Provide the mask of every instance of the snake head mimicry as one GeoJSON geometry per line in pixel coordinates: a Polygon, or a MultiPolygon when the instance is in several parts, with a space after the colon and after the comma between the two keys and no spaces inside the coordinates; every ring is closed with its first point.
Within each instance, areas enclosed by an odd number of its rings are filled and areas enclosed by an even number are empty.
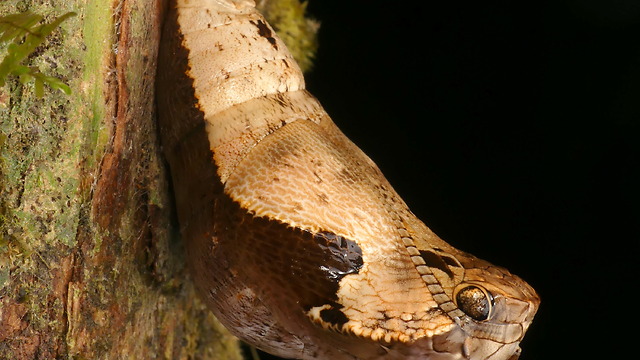
{"type": "Polygon", "coordinates": [[[355,359],[506,360],[517,358],[520,343],[537,309],[540,300],[529,285],[507,271],[451,247],[418,220],[388,182],[375,164],[339,130],[316,99],[304,89],[304,78],[285,46],[249,0],[174,0],[166,17],[158,63],[157,92],[159,123],[163,149],[171,171],[181,231],[187,245],[187,257],[195,285],[213,312],[232,333],[261,349],[283,357],[305,359],[355,359]]]}
{"type": "Polygon", "coordinates": [[[517,359],[520,353],[519,344],[532,321],[540,302],[539,298],[534,289],[517,276],[513,275],[503,268],[494,266],[477,258],[471,257],[461,263],[465,268],[465,279],[454,288],[453,295],[454,301],[463,315],[456,318],[456,323],[466,335],[463,345],[463,351],[469,358],[488,359],[517,359]]]}

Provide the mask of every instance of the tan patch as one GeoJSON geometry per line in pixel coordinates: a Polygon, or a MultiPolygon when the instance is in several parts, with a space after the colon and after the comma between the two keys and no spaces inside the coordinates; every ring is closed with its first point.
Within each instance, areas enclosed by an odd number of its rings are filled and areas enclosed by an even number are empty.
{"type": "Polygon", "coordinates": [[[265,137],[284,125],[297,120],[304,114],[308,120],[319,123],[321,118],[325,117],[326,113],[317,101],[307,92],[303,90],[292,92],[266,95],[231,107],[219,113],[207,120],[207,132],[221,181],[224,183],[240,161],[244,158],[249,151],[265,137]]]}
{"type": "Polygon", "coordinates": [[[314,308],[309,313],[312,319],[325,327],[382,340],[408,340],[440,333],[452,325],[452,321],[440,312],[432,312],[438,305],[432,297],[400,238],[398,229],[389,210],[378,194],[386,188],[390,199],[397,196],[376,167],[360,152],[346,152],[335,144],[338,135],[327,133],[327,129],[309,121],[300,120],[286,125],[263,139],[236,168],[227,181],[225,191],[244,208],[258,216],[277,220],[294,227],[314,232],[327,231],[355,240],[362,249],[364,265],[359,273],[346,276],[342,279],[336,296],[348,321],[343,327],[323,320],[321,312],[330,308],[328,304],[314,308]]]}
{"type": "Polygon", "coordinates": [[[226,182],[225,191],[245,208],[261,216],[277,219],[290,225],[314,232],[329,231],[348,238],[382,246],[394,246],[392,239],[397,236],[385,208],[380,206],[374,187],[387,180],[379,177],[367,163],[367,159],[343,151],[332,143],[321,127],[309,121],[299,120],[285,126],[262,140],[238,165],[226,182]],[[361,181],[346,180],[342,175],[346,168],[362,175],[361,181]],[[318,194],[325,194],[324,198],[318,194]]]}
{"type": "Polygon", "coordinates": [[[178,7],[178,21],[181,25],[181,30],[185,37],[185,46],[189,51],[189,75],[194,81],[195,94],[207,118],[232,106],[269,94],[304,89],[304,79],[298,65],[277,36],[265,36],[266,28],[270,34],[275,33],[254,8],[240,6],[238,7],[220,8],[215,11],[206,11],[199,7],[178,7]]]}
{"type": "Polygon", "coordinates": [[[4,341],[6,339],[15,337],[17,333],[18,333],[26,328],[28,324],[22,319],[26,314],[27,310],[25,305],[8,300],[4,300],[0,305],[0,341],[4,341]]]}

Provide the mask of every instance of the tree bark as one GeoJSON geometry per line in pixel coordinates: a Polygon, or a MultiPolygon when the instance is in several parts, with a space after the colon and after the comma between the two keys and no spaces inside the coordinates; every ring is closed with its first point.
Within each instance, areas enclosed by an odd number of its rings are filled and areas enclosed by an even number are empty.
{"type": "Polygon", "coordinates": [[[185,268],[183,251],[169,193],[166,169],[159,151],[154,114],[154,82],[163,3],[159,0],[59,0],[53,7],[50,1],[0,2],[0,15],[31,10],[51,19],[72,10],[79,13],[61,25],[29,59],[30,65],[39,67],[43,73],[63,79],[73,90],[71,97],[47,89],[43,98],[35,98],[33,84],[22,84],[10,79],[0,95],[0,359],[115,359],[154,358],[241,359],[237,340],[228,334],[198,300],[185,268]]]}

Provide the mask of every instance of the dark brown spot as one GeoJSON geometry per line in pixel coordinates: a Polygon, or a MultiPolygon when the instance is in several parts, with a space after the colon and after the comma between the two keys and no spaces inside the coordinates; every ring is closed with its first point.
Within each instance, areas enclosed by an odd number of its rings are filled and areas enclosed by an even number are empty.
{"type": "MultiPolygon", "coordinates": [[[[317,172],[313,171],[313,174],[316,178],[316,183],[322,183],[323,181],[323,180],[319,175],[317,172]]],[[[326,195],[323,196],[326,198],[326,195]]]]}
{"type": "Polygon", "coordinates": [[[340,309],[343,307],[339,304],[333,304],[330,308],[321,310],[320,313],[320,317],[324,322],[332,324],[340,327],[346,323],[347,323],[349,319],[347,317],[340,309]]]}
{"type": "Polygon", "coordinates": [[[329,203],[327,195],[323,193],[318,193],[317,195],[321,202],[327,204],[329,203]]]}
{"type": "Polygon", "coordinates": [[[459,267],[461,267],[460,263],[455,259],[448,256],[446,256],[442,255],[441,257],[448,266],[459,267]]]}
{"type": "Polygon", "coordinates": [[[443,258],[438,255],[432,251],[420,250],[420,254],[424,261],[427,266],[438,269],[442,271],[447,274],[451,278],[455,277],[453,273],[443,258]]]}
{"type": "MultiPolygon", "coordinates": [[[[289,105],[288,104],[284,97],[281,93],[277,94],[272,98],[277,104],[284,107],[289,105]]],[[[286,125],[286,121],[284,120],[281,121],[282,126],[286,125]]]]}
{"type": "Polygon", "coordinates": [[[273,46],[275,50],[278,50],[277,44],[272,32],[268,25],[263,21],[261,20],[256,21],[258,22],[251,21],[250,23],[254,25],[258,28],[258,34],[262,37],[263,37],[273,46]]]}

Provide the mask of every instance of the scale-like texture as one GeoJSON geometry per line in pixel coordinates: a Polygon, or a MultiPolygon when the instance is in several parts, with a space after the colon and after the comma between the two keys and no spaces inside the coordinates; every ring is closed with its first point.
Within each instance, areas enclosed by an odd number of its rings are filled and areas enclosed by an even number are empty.
{"type": "Polygon", "coordinates": [[[164,150],[171,168],[180,222],[196,284],[213,311],[232,332],[260,348],[280,356],[307,359],[472,359],[513,360],[519,355],[519,344],[540,303],[535,291],[521,279],[502,269],[458,250],[441,240],[411,213],[373,162],[339,131],[314,97],[305,91],[303,76],[283,43],[249,1],[176,1],[167,17],[159,64],[159,115],[164,150]]]}

